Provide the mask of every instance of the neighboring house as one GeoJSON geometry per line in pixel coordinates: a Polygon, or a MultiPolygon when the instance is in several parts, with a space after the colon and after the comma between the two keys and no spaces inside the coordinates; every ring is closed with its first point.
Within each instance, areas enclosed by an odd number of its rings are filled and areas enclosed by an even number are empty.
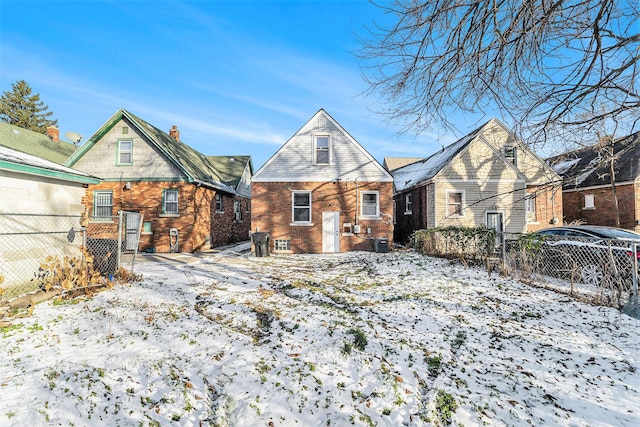
{"type": "Polygon", "coordinates": [[[333,253],[358,250],[373,250],[376,242],[381,244],[377,247],[382,251],[383,241],[389,246],[393,235],[392,212],[392,177],[351,135],[324,110],[320,110],[278,150],[254,175],[252,181],[252,232],[270,232],[270,251],[289,253],[333,253]]]}
{"type": "MultiPolygon", "coordinates": [[[[14,296],[10,288],[18,288],[25,292],[32,289],[24,286],[34,286],[32,280],[40,265],[50,256],[79,256],[82,239],[80,232],[80,218],[84,211],[82,201],[87,185],[98,184],[101,180],[87,174],[38,157],[4,147],[0,147],[0,234],[2,238],[0,246],[0,286],[8,290],[6,294],[14,296]]],[[[24,135],[29,131],[14,127],[24,135]]]]}
{"type": "Polygon", "coordinates": [[[180,140],[178,128],[174,126],[167,134],[125,110],[119,110],[77,151],[68,160],[65,164],[99,177],[104,181],[100,184],[91,186],[84,201],[89,213],[90,223],[103,223],[120,210],[138,212],[144,216],[139,250],[166,252],[172,251],[195,252],[210,249],[213,244],[225,244],[235,241],[243,234],[248,237],[250,220],[248,216],[221,222],[216,216],[216,198],[239,200],[245,208],[250,204],[248,197],[238,193],[233,186],[226,184],[225,179],[208,158],[180,140]]]}
{"type": "Polygon", "coordinates": [[[406,158],[388,157],[383,158],[383,166],[387,171],[391,172],[399,168],[418,161],[423,160],[423,158],[406,158]]]}
{"type": "Polygon", "coordinates": [[[517,138],[498,120],[493,119],[464,137],[431,156],[393,171],[395,190],[394,199],[396,210],[395,241],[407,242],[414,231],[419,229],[446,226],[486,226],[511,233],[520,233],[537,230],[558,222],[562,215],[562,194],[560,188],[560,177],[542,160],[517,138]]]}
{"type": "Polygon", "coordinates": [[[253,174],[253,164],[250,156],[207,156],[224,182],[235,190],[236,194],[228,196],[221,192],[217,193],[215,197],[215,208],[212,212],[212,219],[211,224],[212,230],[219,230],[211,235],[211,247],[217,247],[240,241],[246,241],[249,237],[251,213],[251,178],[253,174]]]}
{"type": "Polygon", "coordinates": [[[15,150],[53,162],[59,164],[63,164],[74,152],[76,148],[73,144],[60,140],[58,127],[53,126],[47,127],[47,135],[2,122],[0,122],[0,145],[15,150]]]}
{"type": "MultiPolygon", "coordinates": [[[[611,182],[610,163],[603,158],[601,145],[597,144],[547,159],[548,162],[563,179],[563,206],[564,222],[569,223],[576,221],[595,225],[616,226],[615,206],[611,182]]],[[[614,159],[615,188],[618,201],[621,227],[632,230],[640,230],[640,132],[616,140],[613,146],[614,159]]]]}

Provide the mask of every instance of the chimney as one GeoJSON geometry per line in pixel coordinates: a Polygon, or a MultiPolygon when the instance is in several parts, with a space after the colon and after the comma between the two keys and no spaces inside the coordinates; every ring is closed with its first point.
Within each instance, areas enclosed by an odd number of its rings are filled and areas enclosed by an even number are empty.
{"type": "Polygon", "coordinates": [[[173,125],[169,132],[169,134],[172,138],[178,142],[180,142],[179,135],[180,133],[176,125],[173,125]]]}
{"type": "Polygon", "coordinates": [[[55,126],[48,126],[46,129],[46,133],[49,138],[54,142],[58,143],[60,141],[59,134],[59,129],[55,126]]]}

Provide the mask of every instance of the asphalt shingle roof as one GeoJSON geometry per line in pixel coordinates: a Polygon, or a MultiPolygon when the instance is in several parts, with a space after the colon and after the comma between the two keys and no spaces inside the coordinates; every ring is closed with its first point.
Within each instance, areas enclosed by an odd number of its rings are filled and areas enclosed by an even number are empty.
{"type": "Polygon", "coordinates": [[[57,142],[52,141],[47,135],[22,128],[8,123],[0,122],[0,145],[8,148],[45,159],[58,164],[62,164],[74,153],[76,148],[73,144],[61,140],[57,142]]]}

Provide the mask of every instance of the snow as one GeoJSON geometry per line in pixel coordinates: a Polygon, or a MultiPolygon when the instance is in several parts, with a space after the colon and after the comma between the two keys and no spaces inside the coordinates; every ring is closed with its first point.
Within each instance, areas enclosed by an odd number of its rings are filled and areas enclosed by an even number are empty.
{"type": "Polygon", "coordinates": [[[80,171],[57,164],[44,159],[4,147],[0,147],[0,161],[4,161],[19,164],[66,173],[86,177],[92,177],[90,175],[80,171]]]}
{"type": "Polygon", "coordinates": [[[582,159],[579,158],[575,158],[573,159],[567,160],[553,164],[552,168],[557,174],[562,175],[567,171],[570,169],[582,159]]]}
{"type": "Polygon", "coordinates": [[[257,258],[247,254],[247,244],[218,253],[191,254],[143,254],[136,262],[136,272],[144,275],[141,282],[121,285],[86,298],[38,304],[30,315],[13,319],[13,326],[0,329],[0,425],[202,425],[241,426],[446,425],[446,409],[452,409],[451,422],[456,425],[640,426],[640,323],[614,309],[587,305],[563,295],[471,268],[404,250],[381,254],[360,252],[326,255],[282,255],[257,258]]]}
{"type": "Polygon", "coordinates": [[[452,158],[455,154],[470,142],[479,132],[480,128],[462,138],[425,159],[394,170],[392,174],[394,178],[395,192],[401,192],[435,176],[452,158]]]}

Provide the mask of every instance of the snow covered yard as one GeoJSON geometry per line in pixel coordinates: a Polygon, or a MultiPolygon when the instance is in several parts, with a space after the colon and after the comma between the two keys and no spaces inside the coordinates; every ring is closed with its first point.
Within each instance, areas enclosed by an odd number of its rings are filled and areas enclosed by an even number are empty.
{"type": "Polygon", "coordinates": [[[613,309],[586,305],[547,290],[535,288],[485,272],[408,252],[292,256],[250,257],[244,252],[227,251],[219,254],[183,255],[144,255],[136,265],[144,281],[102,292],[92,297],[37,305],[31,316],[15,319],[12,326],[0,329],[0,425],[207,425],[228,426],[459,425],[493,425],[640,426],[640,322],[613,309]]]}

